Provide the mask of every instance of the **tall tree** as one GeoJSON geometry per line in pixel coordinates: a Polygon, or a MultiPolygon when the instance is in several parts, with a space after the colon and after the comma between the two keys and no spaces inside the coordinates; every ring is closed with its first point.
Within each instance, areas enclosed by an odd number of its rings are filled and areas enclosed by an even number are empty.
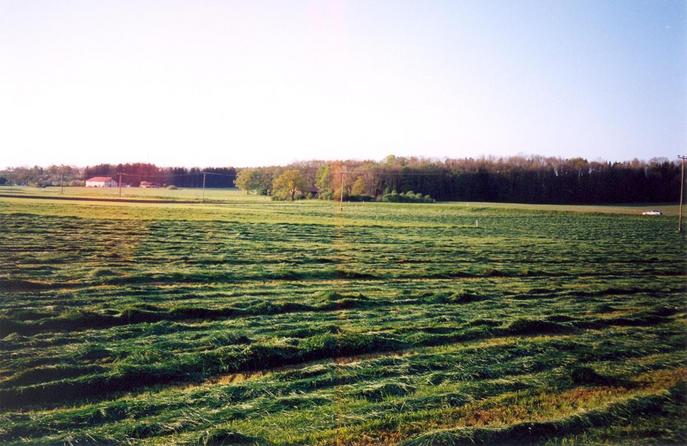
{"type": "Polygon", "coordinates": [[[365,195],[367,190],[367,186],[365,180],[363,176],[358,176],[351,186],[351,195],[356,196],[365,195]]]}
{"type": "Polygon", "coordinates": [[[331,179],[331,175],[330,168],[328,164],[323,164],[318,170],[316,180],[316,187],[320,196],[331,193],[332,186],[331,179]]]}
{"type": "Polygon", "coordinates": [[[235,183],[238,188],[249,193],[253,188],[253,183],[254,177],[257,172],[255,169],[245,168],[240,170],[236,178],[235,183]]]}
{"type": "Polygon", "coordinates": [[[304,191],[305,186],[305,182],[299,170],[295,169],[287,169],[273,181],[272,190],[272,195],[277,198],[283,199],[290,198],[291,201],[294,201],[297,193],[304,191]]]}

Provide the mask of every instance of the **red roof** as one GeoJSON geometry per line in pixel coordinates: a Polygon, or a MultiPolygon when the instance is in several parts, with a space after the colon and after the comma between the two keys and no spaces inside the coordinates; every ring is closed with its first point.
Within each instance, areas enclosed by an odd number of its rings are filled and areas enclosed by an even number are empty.
{"type": "Polygon", "coordinates": [[[111,177],[103,177],[97,176],[99,177],[93,177],[86,180],[86,181],[97,182],[106,182],[113,181],[111,177]]]}

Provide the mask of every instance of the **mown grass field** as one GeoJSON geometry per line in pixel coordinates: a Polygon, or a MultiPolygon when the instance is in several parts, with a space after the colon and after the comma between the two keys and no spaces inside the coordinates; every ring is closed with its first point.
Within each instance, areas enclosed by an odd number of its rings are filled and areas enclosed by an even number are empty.
{"type": "MultiPolygon", "coordinates": [[[[576,207],[474,204],[346,204],[342,213],[334,203],[315,201],[280,203],[231,191],[211,191],[212,203],[115,203],[0,197],[0,444],[118,444],[437,445],[526,443],[549,444],[662,444],[687,442],[684,419],[687,370],[685,311],[686,241],[675,232],[675,216],[641,217],[639,207],[576,207]]],[[[198,191],[152,190],[173,198],[198,195],[198,191]]]]}
{"type": "Polygon", "coordinates": [[[0,188],[0,194],[6,195],[50,197],[59,198],[75,198],[122,199],[131,199],[177,201],[201,201],[204,197],[206,201],[215,203],[245,201],[256,202],[261,200],[269,202],[269,197],[252,195],[248,198],[245,193],[240,192],[236,189],[221,189],[207,188],[204,193],[201,188],[154,188],[122,187],[121,191],[117,188],[69,187],[40,187],[9,186],[0,188]]]}

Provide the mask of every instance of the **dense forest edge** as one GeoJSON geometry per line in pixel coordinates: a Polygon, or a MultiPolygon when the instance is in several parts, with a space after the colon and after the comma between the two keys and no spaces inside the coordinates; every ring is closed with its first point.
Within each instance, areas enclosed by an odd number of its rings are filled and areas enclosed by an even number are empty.
{"type": "Polygon", "coordinates": [[[227,167],[211,168],[159,167],[150,163],[106,164],[84,167],[64,166],[36,167],[14,167],[0,171],[0,186],[84,186],[85,179],[97,176],[109,176],[127,186],[135,187],[146,181],[155,187],[201,187],[216,188],[237,187],[249,193],[267,195],[276,200],[292,200],[313,198],[355,201],[429,202],[434,201],[475,201],[572,204],[657,203],[678,201],[680,193],[680,164],[662,157],[646,161],[605,162],[574,158],[541,157],[471,158],[438,160],[416,157],[398,157],[391,155],[380,161],[306,161],[283,166],[241,168],[227,167]]]}

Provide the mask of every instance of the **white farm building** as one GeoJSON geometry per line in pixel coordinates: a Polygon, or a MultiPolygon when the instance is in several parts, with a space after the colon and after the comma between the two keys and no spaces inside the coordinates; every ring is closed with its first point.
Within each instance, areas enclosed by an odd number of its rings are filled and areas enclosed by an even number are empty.
{"type": "Polygon", "coordinates": [[[117,182],[110,177],[93,177],[86,180],[85,185],[87,187],[117,187],[117,182]]]}

